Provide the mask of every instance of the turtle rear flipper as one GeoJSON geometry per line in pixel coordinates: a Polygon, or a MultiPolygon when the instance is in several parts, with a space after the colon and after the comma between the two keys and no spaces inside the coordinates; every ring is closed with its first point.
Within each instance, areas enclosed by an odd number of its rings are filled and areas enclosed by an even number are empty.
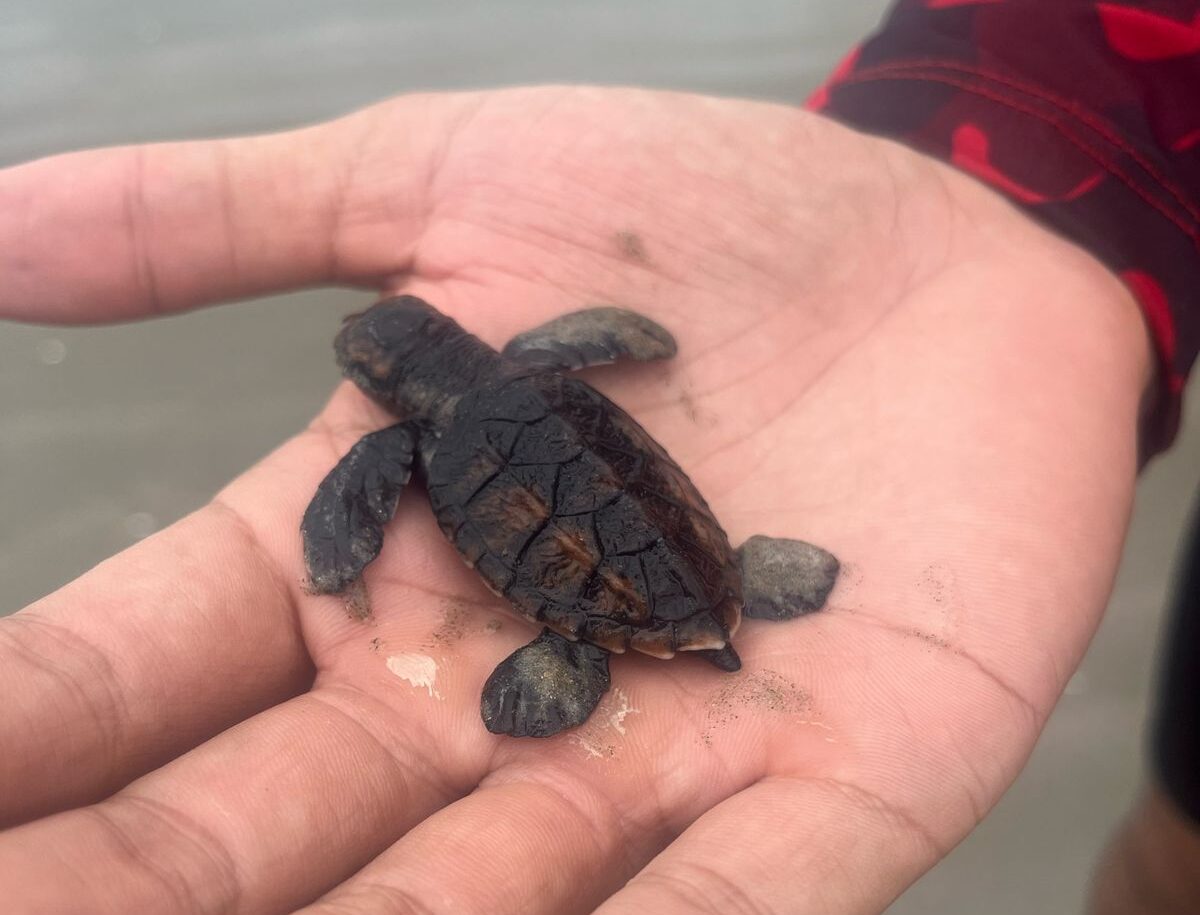
{"type": "Polygon", "coordinates": [[[786,620],[821,609],[836,581],[840,566],[837,558],[826,550],[803,541],[757,535],[748,539],[737,551],[743,582],[744,614],[747,618],[786,620]]]}
{"type": "Polygon", "coordinates": [[[325,594],[343,593],[358,580],[363,570],[379,553],[383,539],[383,526],[393,517],[400,493],[410,477],[416,438],[415,428],[406,423],[400,423],[367,435],[358,441],[323,480],[305,513],[301,526],[305,561],[313,592],[325,594]]]}
{"type": "Polygon", "coordinates": [[[538,638],[514,652],[497,667],[485,684],[482,695],[481,714],[486,727],[493,733],[515,736],[548,737],[583,723],[590,715],[610,686],[607,651],[583,641],[573,642],[546,628],[538,638]]]}
{"type": "Polygon", "coordinates": [[[736,672],[740,670],[742,665],[740,658],[730,643],[720,650],[709,649],[697,651],[696,654],[702,657],[721,670],[727,672],[736,672]]]}
{"type": "Polygon", "coordinates": [[[507,359],[524,365],[548,370],[569,371],[625,360],[648,361],[673,357],[678,349],[669,331],[644,316],[625,309],[607,306],[586,309],[561,316],[514,337],[503,350],[502,355],[507,359]]]}

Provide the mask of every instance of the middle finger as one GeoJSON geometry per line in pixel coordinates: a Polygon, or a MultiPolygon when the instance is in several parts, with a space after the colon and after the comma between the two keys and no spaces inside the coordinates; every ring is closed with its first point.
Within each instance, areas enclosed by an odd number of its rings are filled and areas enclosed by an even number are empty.
{"type": "Polygon", "coordinates": [[[636,872],[650,856],[647,843],[654,843],[654,833],[637,825],[594,788],[577,780],[548,778],[546,772],[530,780],[506,773],[422,823],[353,877],[305,911],[305,915],[391,911],[401,899],[415,912],[486,912],[490,915],[530,915],[591,910],[636,872]]]}
{"type": "MultiPolygon", "coordinates": [[[[756,770],[749,757],[739,760],[714,751],[696,757],[687,726],[678,726],[686,711],[663,696],[672,691],[659,681],[655,691],[633,673],[659,673],[646,669],[656,661],[625,665],[624,687],[614,689],[582,728],[544,741],[506,741],[496,750],[497,765],[476,790],[421,823],[305,913],[379,912],[397,909],[427,912],[487,912],[491,915],[541,915],[592,910],[630,878],[708,807],[752,781],[756,770]]],[[[708,672],[694,669],[689,684],[698,689],[708,672]]]]}

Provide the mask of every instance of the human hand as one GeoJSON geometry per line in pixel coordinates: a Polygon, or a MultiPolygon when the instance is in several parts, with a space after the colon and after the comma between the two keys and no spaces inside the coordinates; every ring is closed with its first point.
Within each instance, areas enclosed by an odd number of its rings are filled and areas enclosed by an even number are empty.
{"type": "Polygon", "coordinates": [[[365,624],[304,589],[298,521],[320,478],[362,433],[389,420],[347,384],[309,428],[226,488],[210,505],[0,624],[0,822],[21,825],[0,835],[0,883],[12,911],[286,911],[321,897],[315,911],[647,912],[878,912],[976,824],[1016,775],[1099,619],[1118,559],[1136,469],[1135,422],[1150,363],[1142,321],[1125,289],[1091,258],[1040,229],[973,181],[905,150],[787,107],[622,90],[540,89],[473,95],[406,97],[322,126],[272,137],[75,153],[0,172],[0,312],[16,319],[74,322],[142,317],[285,288],[334,283],[418,294],[494,345],[561,311],[607,302],[650,315],[677,335],[680,356],[666,364],[600,370],[587,376],[648,428],[690,473],[736,544],[754,533],[804,538],[833,550],[846,567],[825,611],[787,624],[745,621],[735,640],[745,668],[733,676],[691,659],[614,658],[612,691],[583,728],[545,741],[495,738],[479,722],[479,690],[492,668],[535,631],[507,616],[438,533],[420,492],[407,492],[367,581],[376,617],[365,624]]]}

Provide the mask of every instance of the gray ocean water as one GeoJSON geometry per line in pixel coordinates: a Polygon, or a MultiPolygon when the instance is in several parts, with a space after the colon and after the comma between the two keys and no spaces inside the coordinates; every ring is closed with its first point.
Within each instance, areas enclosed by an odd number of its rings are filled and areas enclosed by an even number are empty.
{"type": "MultiPolygon", "coordinates": [[[[143,0],[0,0],[0,165],[93,145],[274,130],[323,119],[402,91],[552,82],[618,83],[798,102],[882,13],[884,0],[756,0],[735,5],[697,0],[581,2],[449,0],[419,2],[268,0],[181,5],[143,0]]],[[[346,294],[320,290],[136,325],[81,330],[0,324],[0,613],[11,612],[201,504],[223,483],[306,423],[335,383],[328,342],[347,301],[346,294]]],[[[1200,467],[1200,413],[1195,402],[1178,448],[1147,472],[1110,615],[1020,780],[980,829],[890,909],[891,914],[1062,915],[1078,911],[1091,861],[1138,784],[1141,737],[1163,594],[1175,540],[1200,467]]]]}

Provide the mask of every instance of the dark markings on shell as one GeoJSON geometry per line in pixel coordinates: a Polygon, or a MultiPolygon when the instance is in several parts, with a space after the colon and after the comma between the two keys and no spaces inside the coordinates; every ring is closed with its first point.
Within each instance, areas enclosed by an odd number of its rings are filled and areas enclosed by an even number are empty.
{"type": "Polygon", "coordinates": [[[494,590],[508,598],[523,615],[571,638],[583,638],[617,653],[630,648],[658,657],[669,657],[678,649],[719,647],[737,625],[742,582],[728,540],[695,487],[659,445],[625,412],[583,383],[548,373],[507,379],[464,395],[427,471],[430,500],[440,527],[494,590]]]}

